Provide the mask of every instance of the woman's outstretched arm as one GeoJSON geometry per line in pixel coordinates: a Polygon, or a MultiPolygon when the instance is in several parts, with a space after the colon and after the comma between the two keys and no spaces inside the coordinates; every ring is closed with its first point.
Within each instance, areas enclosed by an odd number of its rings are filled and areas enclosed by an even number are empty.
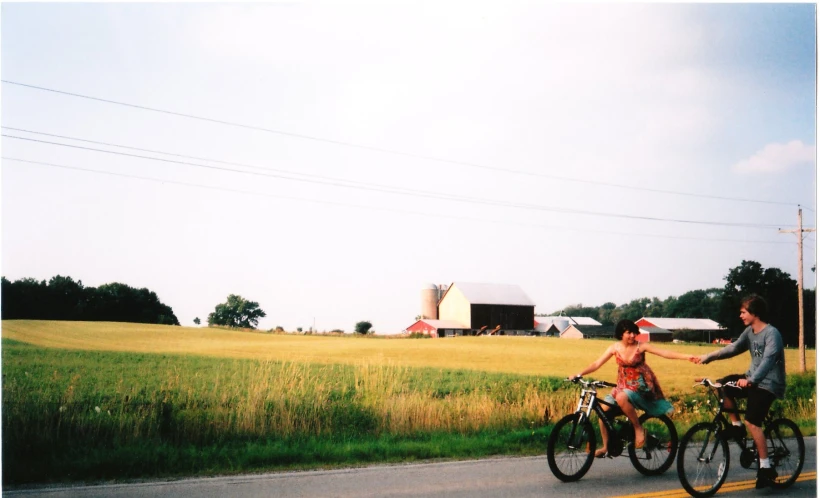
{"type": "Polygon", "coordinates": [[[657,348],[648,343],[642,343],[642,347],[643,351],[647,352],[669,359],[691,360],[696,357],[696,355],[686,354],[676,352],[657,348]]]}
{"type": "Polygon", "coordinates": [[[614,346],[609,346],[602,356],[573,377],[581,377],[589,373],[591,373],[597,370],[604,364],[605,364],[614,353],[614,346]]]}

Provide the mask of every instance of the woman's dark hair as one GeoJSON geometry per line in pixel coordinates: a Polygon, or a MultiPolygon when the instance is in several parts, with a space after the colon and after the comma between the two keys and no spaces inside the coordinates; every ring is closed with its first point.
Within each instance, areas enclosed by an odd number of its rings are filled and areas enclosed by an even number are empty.
{"type": "Polygon", "coordinates": [[[756,294],[752,294],[745,297],[741,300],[741,307],[746,309],[749,313],[758,317],[762,321],[768,323],[769,319],[768,312],[768,306],[765,300],[760,296],[756,294]]]}
{"type": "Polygon", "coordinates": [[[639,329],[637,325],[632,321],[627,319],[623,319],[617,323],[615,330],[615,338],[620,341],[626,331],[630,331],[637,335],[639,333],[639,329]]]}

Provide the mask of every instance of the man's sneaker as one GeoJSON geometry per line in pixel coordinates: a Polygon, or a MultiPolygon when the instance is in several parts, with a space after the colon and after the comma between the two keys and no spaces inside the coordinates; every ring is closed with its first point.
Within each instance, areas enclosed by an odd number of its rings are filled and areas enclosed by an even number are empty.
{"type": "Polygon", "coordinates": [[[777,472],[772,468],[760,468],[757,473],[756,485],[756,489],[761,489],[772,485],[772,484],[777,477],[777,472]]]}

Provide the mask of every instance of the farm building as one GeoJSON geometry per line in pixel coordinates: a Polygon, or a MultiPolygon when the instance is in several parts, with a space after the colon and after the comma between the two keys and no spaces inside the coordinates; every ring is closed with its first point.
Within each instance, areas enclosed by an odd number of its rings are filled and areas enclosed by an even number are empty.
{"type": "Polygon", "coordinates": [[[534,312],[535,304],[517,285],[459,282],[454,282],[449,285],[440,285],[430,284],[424,287],[421,294],[422,308],[421,319],[406,329],[407,332],[435,327],[437,336],[448,336],[443,330],[452,330],[452,335],[470,335],[487,334],[510,335],[530,335],[534,328],[534,312]],[[448,322],[447,327],[438,327],[438,322],[448,322]],[[455,328],[455,323],[461,327],[455,328]]]}
{"type": "Polygon", "coordinates": [[[663,318],[643,317],[636,322],[641,332],[637,339],[643,342],[649,341],[662,342],[672,342],[674,332],[686,332],[691,338],[688,340],[703,340],[710,342],[713,337],[722,336],[727,331],[713,320],[709,319],[687,318],[663,318]]]}
{"type": "Polygon", "coordinates": [[[639,326],[639,334],[636,338],[637,341],[642,342],[673,342],[673,335],[671,331],[658,327],[653,327],[639,326]]]}
{"type": "Polygon", "coordinates": [[[406,329],[405,332],[410,333],[420,333],[434,337],[444,337],[458,335],[470,335],[465,333],[471,330],[465,329],[464,325],[457,322],[445,320],[425,319],[421,319],[406,329]]]}
{"type": "Polygon", "coordinates": [[[554,337],[579,339],[589,337],[596,337],[600,335],[598,332],[603,328],[601,323],[594,319],[589,317],[578,317],[548,316],[548,317],[535,317],[535,328],[537,335],[542,335],[554,337]]]}

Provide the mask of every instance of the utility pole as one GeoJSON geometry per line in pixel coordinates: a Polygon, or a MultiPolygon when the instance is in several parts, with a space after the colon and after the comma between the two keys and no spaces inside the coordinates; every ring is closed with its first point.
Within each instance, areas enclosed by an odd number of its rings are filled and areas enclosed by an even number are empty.
{"type": "Polygon", "coordinates": [[[780,233],[795,233],[797,237],[798,247],[798,263],[797,274],[798,292],[798,320],[799,334],[798,338],[799,346],[799,372],[806,373],[805,348],[803,306],[803,232],[814,232],[816,229],[804,229],[802,226],[802,208],[798,207],[798,225],[796,230],[779,230],[780,233]]]}

